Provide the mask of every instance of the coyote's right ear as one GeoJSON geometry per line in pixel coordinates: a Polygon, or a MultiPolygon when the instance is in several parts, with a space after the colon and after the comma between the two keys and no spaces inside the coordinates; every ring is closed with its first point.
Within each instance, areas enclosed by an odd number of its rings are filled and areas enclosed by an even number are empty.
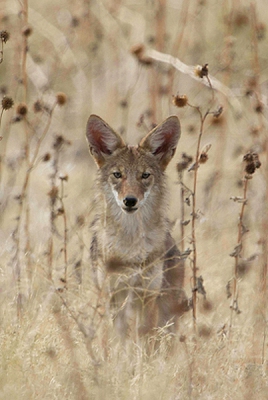
{"type": "Polygon", "coordinates": [[[124,148],[125,144],[123,140],[106,122],[96,115],[91,115],[88,120],[87,125],[86,131],[86,135],[89,145],[91,154],[99,167],[103,165],[105,161],[105,156],[112,154],[115,150],[119,148],[124,148]]]}

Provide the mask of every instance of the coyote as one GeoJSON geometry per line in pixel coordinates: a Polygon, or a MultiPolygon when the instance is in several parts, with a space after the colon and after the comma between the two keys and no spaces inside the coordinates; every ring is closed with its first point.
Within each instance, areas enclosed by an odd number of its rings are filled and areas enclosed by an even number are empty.
{"type": "Polygon", "coordinates": [[[180,123],[176,116],[169,117],[145,136],[137,146],[126,145],[121,136],[115,132],[106,122],[96,115],[91,115],[88,120],[86,134],[91,153],[98,167],[98,176],[96,182],[96,202],[98,210],[92,225],[93,231],[91,247],[91,260],[98,286],[104,285],[105,276],[109,281],[111,306],[115,312],[115,324],[122,335],[126,336],[131,328],[137,329],[140,334],[150,333],[154,328],[168,326],[171,331],[175,329],[178,318],[187,308],[187,303],[183,288],[184,274],[184,262],[170,232],[169,222],[167,218],[167,203],[165,169],[174,155],[180,135],[180,123]],[[102,283],[99,280],[98,270],[102,272],[102,283]]]}

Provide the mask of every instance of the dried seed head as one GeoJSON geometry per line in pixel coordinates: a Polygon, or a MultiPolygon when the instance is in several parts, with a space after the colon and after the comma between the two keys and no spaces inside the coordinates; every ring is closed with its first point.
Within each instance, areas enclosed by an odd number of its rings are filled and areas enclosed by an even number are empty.
{"type": "Polygon", "coordinates": [[[3,31],[0,31],[0,37],[1,41],[5,43],[9,40],[10,36],[9,32],[5,30],[1,30],[3,31]]]}
{"type": "Polygon", "coordinates": [[[204,78],[202,77],[208,76],[208,70],[209,72],[208,65],[207,63],[202,66],[198,65],[196,66],[194,71],[196,76],[200,77],[198,78],[204,78]]]}
{"type": "Polygon", "coordinates": [[[56,95],[56,99],[57,103],[59,106],[63,106],[66,102],[67,101],[67,97],[65,93],[61,92],[58,92],[56,95]]]}
{"type": "Polygon", "coordinates": [[[37,100],[33,105],[33,109],[34,113],[37,113],[42,111],[43,109],[43,105],[40,100],[37,100]]]}
{"type": "Polygon", "coordinates": [[[2,108],[3,110],[7,110],[13,107],[14,103],[13,99],[11,97],[5,96],[4,96],[2,100],[2,108]]]}
{"type": "Polygon", "coordinates": [[[206,144],[208,145],[205,145],[202,149],[200,153],[199,160],[198,160],[200,164],[204,164],[208,159],[208,154],[207,154],[211,147],[211,144],[206,144]]]}
{"type": "Polygon", "coordinates": [[[256,113],[262,113],[263,109],[263,104],[261,102],[257,102],[256,106],[255,104],[255,109],[256,113]]]}
{"type": "Polygon", "coordinates": [[[199,158],[199,162],[200,164],[204,164],[208,159],[208,155],[205,153],[201,153],[199,158]]]}
{"type": "Polygon", "coordinates": [[[187,155],[186,153],[182,153],[181,161],[178,162],[176,167],[178,172],[182,172],[183,170],[187,169],[190,164],[191,163],[193,159],[192,156],[187,155]]]}
{"type": "Polygon", "coordinates": [[[22,34],[26,37],[30,36],[32,34],[33,30],[31,26],[29,25],[25,25],[27,26],[24,26],[22,30],[22,34]]]}
{"type": "Polygon", "coordinates": [[[245,177],[246,179],[250,179],[255,171],[256,169],[260,168],[261,164],[258,154],[253,152],[248,152],[248,153],[244,155],[243,160],[244,161],[246,165],[244,170],[246,174],[245,177]]]}
{"type": "Polygon", "coordinates": [[[66,139],[61,135],[57,135],[55,138],[53,145],[53,148],[57,151],[59,151],[63,145],[70,145],[71,143],[70,141],[66,139]]]}
{"type": "Polygon", "coordinates": [[[44,162],[48,162],[51,158],[51,154],[49,153],[47,153],[43,156],[42,161],[44,162]]]}
{"type": "Polygon", "coordinates": [[[245,167],[245,172],[248,174],[252,174],[254,173],[256,168],[254,162],[250,162],[252,163],[248,163],[245,167]]]}
{"type": "Polygon", "coordinates": [[[59,179],[62,181],[68,181],[69,178],[68,175],[62,175],[58,177],[60,178],[59,179]]]}
{"type": "Polygon", "coordinates": [[[27,114],[28,110],[27,105],[24,103],[20,103],[17,105],[16,112],[19,116],[23,116],[23,117],[27,114]]]}
{"type": "Polygon", "coordinates": [[[175,95],[177,96],[173,96],[173,100],[172,101],[174,105],[180,108],[185,107],[188,103],[188,99],[186,95],[175,95]]]}
{"type": "Polygon", "coordinates": [[[237,11],[234,16],[234,25],[238,26],[236,27],[241,27],[247,25],[249,21],[249,17],[248,16],[247,11],[242,9],[242,10],[237,11]]]}

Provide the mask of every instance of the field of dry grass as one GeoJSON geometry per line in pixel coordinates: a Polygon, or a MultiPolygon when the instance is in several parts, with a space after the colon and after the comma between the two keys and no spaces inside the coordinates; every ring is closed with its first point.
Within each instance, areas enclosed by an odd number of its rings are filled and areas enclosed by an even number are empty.
{"type": "Polygon", "coordinates": [[[1,113],[0,140],[0,326],[1,349],[0,366],[0,399],[159,399],[168,400],[191,399],[267,399],[268,388],[267,293],[268,165],[267,94],[268,15],[266,0],[239,1],[223,0],[85,0],[69,1],[0,0],[1,39],[0,88],[1,113]],[[181,119],[182,137],[175,157],[168,169],[170,193],[170,218],[174,224],[173,235],[182,250],[189,250],[186,266],[185,289],[194,307],[183,316],[176,336],[169,335],[163,330],[156,331],[158,346],[148,355],[142,339],[121,344],[114,330],[106,298],[96,288],[91,280],[89,253],[95,166],[89,155],[85,137],[86,120],[91,113],[100,115],[131,144],[136,143],[153,125],[174,114],[181,119]],[[183,152],[200,165],[178,172],[177,163],[183,162],[183,152]]]}

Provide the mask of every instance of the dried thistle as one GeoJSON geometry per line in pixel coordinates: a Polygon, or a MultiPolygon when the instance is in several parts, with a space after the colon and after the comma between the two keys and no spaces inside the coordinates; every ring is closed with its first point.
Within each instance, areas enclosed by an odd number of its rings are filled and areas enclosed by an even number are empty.
{"type": "Polygon", "coordinates": [[[175,95],[177,96],[173,96],[173,100],[172,101],[175,106],[179,108],[185,107],[188,103],[188,99],[186,95],[175,95]]]}
{"type": "Polygon", "coordinates": [[[66,102],[67,101],[67,97],[65,93],[61,92],[58,92],[56,95],[56,99],[57,103],[59,106],[63,106],[66,102]]]}
{"type": "Polygon", "coordinates": [[[3,31],[0,31],[0,38],[3,43],[5,43],[9,40],[10,36],[9,32],[5,30],[1,30],[3,31]]]}
{"type": "Polygon", "coordinates": [[[19,116],[21,116],[23,117],[27,114],[28,110],[27,105],[24,103],[20,103],[17,105],[16,112],[19,116]]]}
{"type": "Polygon", "coordinates": [[[50,153],[46,153],[42,158],[43,163],[44,162],[48,162],[51,158],[51,154],[50,153]]]}
{"type": "Polygon", "coordinates": [[[258,113],[262,113],[263,111],[263,105],[259,100],[255,106],[255,112],[258,113]]]}
{"type": "Polygon", "coordinates": [[[55,140],[53,144],[53,148],[57,151],[59,151],[63,145],[70,145],[71,143],[71,142],[67,140],[61,135],[57,135],[55,138],[55,140]]]}
{"type": "Polygon", "coordinates": [[[243,160],[245,164],[245,166],[244,170],[246,174],[245,177],[246,179],[250,179],[252,178],[252,174],[254,173],[256,169],[260,168],[261,164],[260,160],[259,162],[259,157],[257,153],[252,152],[248,152],[248,153],[244,155],[243,160]]]}
{"type": "Polygon", "coordinates": [[[206,144],[208,145],[205,145],[201,151],[198,162],[201,164],[204,164],[208,159],[208,154],[207,154],[210,148],[211,148],[211,144],[206,144]]]}
{"type": "Polygon", "coordinates": [[[22,30],[22,34],[26,37],[30,36],[32,34],[33,30],[31,26],[29,25],[25,25],[27,26],[24,26],[22,30]]]}
{"type": "Polygon", "coordinates": [[[11,97],[5,96],[4,96],[2,100],[2,108],[3,110],[7,110],[13,107],[14,103],[13,99],[11,97]]]}
{"type": "Polygon", "coordinates": [[[181,159],[182,160],[178,162],[176,166],[177,170],[179,173],[188,168],[189,164],[192,162],[193,158],[192,156],[185,154],[187,153],[182,153],[181,159]]]}
{"type": "Polygon", "coordinates": [[[207,63],[202,66],[198,65],[196,66],[194,71],[196,76],[199,76],[197,77],[202,78],[206,76],[207,78],[208,74],[208,70],[209,72],[208,65],[207,63]]]}
{"type": "Polygon", "coordinates": [[[44,107],[41,101],[39,100],[37,100],[33,105],[33,109],[34,113],[37,113],[42,111],[44,107]]]}

